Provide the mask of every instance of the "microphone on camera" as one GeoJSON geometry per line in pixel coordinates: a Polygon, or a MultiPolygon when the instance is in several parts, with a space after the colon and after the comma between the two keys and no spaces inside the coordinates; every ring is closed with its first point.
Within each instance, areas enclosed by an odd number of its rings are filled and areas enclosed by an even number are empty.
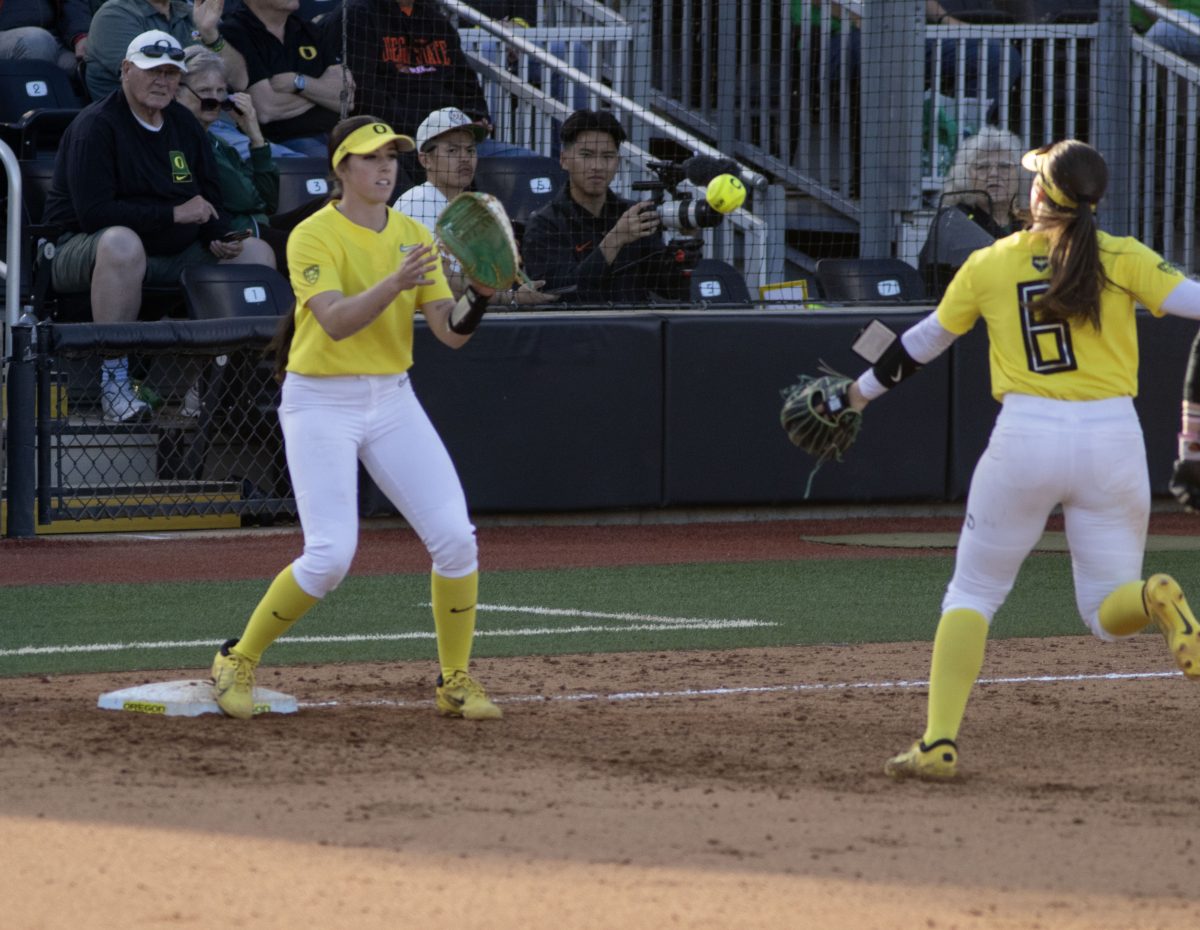
{"type": "Polygon", "coordinates": [[[705,186],[716,177],[722,174],[730,174],[740,178],[741,167],[734,159],[723,159],[700,155],[695,155],[683,161],[681,165],[687,179],[697,186],[705,186]]]}

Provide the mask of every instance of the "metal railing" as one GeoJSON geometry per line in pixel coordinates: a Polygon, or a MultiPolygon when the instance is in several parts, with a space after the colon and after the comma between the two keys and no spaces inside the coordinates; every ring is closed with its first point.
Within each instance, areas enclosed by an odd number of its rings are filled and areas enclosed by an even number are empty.
{"type": "MultiPolygon", "coordinates": [[[[499,137],[546,155],[554,154],[558,124],[578,108],[604,106],[612,109],[631,131],[623,152],[627,155],[614,183],[618,191],[629,196],[632,181],[648,177],[647,163],[655,160],[644,143],[652,133],[665,137],[698,154],[727,158],[729,154],[659,115],[620,90],[637,86],[631,77],[635,28],[598,4],[566,4],[573,19],[593,18],[591,23],[523,28],[490,19],[465,3],[443,0],[443,6],[458,18],[465,51],[482,76],[499,137]],[[587,72],[574,65],[586,56],[591,67],[587,72]],[[530,77],[537,70],[536,84],[530,77]]],[[[727,215],[721,227],[704,231],[705,253],[728,262],[741,271],[754,295],[759,286],[778,279],[782,271],[782,253],[769,248],[772,236],[767,217],[742,207],[727,215]]],[[[743,181],[763,194],[757,201],[768,206],[777,202],[766,189],[766,177],[751,168],[743,167],[743,181]]]]}
{"type": "Polygon", "coordinates": [[[1197,119],[1200,108],[1200,68],[1166,51],[1144,38],[1134,37],[1134,60],[1131,104],[1136,131],[1131,148],[1132,233],[1162,253],[1165,258],[1194,273],[1200,266],[1197,254],[1197,119]]]}
{"type": "Polygon", "coordinates": [[[0,274],[5,280],[5,304],[3,354],[6,359],[11,352],[11,329],[20,316],[21,223],[23,195],[22,178],[18,159],[12,148],[0,140],[0,160],[3,164],[7,180],[6,251],[5,261],[0,264],[0,274]]]}

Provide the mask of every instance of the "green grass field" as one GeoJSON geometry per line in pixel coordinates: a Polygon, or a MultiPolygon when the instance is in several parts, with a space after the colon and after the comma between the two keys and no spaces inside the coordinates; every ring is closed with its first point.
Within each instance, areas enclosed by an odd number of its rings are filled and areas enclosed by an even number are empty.
{"type": "MultiPolygon", "coordinates": [[[[488,572],[482,576],[476,656],[496,656],[727,648],[808,644],[921,641],[931,639],[953,559],[941,554],[901,559],[860,559],[488,572]]],[[[249,611],[265,588],[266,581],[2,587],[0,595],[0,677],[145,669],[206,668],[219,641],[239,635],[249,611]]],[[[431,659],[435,654],[427,575],[350,577],[271,651],[272,664],[431,659]]],[[[1027,560],[1013,593],[993,625],[994,637],[1086,634],[1074,608],[1069,559],[1059,553],[1036,553],[1027,560]]],[[[1195,554],[1181,550],[1148,553],[1145,572],[1168,571],[1194,590],[1195,554]]]]}

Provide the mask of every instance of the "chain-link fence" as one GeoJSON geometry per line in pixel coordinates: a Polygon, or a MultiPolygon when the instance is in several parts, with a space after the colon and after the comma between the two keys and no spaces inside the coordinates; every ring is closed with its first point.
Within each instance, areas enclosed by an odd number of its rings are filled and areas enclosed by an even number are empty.
{"type": "MultiPolygon", "coordinates": [[[[35,450],[10,476],[27,471],[36,457],[36,522],[43,525],[63,521],[117,521],[149,518],[191,520],[193,524],[235,526],[291,519],[295,512],[277,416],[278,386],[263,352],[275,319],[204,322],[172,322],[119,325],[57,325],[19,326],[14,329],[14,358],[7,381],[10,404],[9,441],[25,442],[32,428],[35,450]],[[118,394],[106,380],[106,364],[119,359],[129,373],[128,396],[118,394]],[[24,410],[34,411],[31,420],[22,421],[24,410]],[[35,394],[33,405],[27,403],[30,388],[35,394]]],[[[28,505],[9,484],[9,506],[18,509],[28,505]]]]}

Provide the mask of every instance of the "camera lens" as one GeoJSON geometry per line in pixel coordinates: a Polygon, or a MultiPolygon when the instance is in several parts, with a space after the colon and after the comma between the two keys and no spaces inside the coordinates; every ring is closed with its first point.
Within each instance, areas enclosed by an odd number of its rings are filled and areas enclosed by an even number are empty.
{"type": "Polygon", "coordinates": [[[724,216],[709,205],[706,201],[684,198],[663,203],[658,209],[659,216],[664,228],[683,231],[715,227],[722,222],[724,216]]]}

